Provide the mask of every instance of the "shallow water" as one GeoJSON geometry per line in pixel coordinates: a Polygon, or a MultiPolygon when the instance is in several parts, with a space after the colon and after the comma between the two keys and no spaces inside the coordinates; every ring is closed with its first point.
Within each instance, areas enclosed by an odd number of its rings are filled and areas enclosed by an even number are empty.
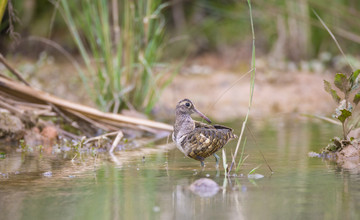
{"type": "MultiPolygon", "coordinates": [[[[310,158],[306,155],[311,151],[318,151],[338,132],[338,128],[328,124],[304,122],[295,120],[275,120],[271,122],[256,122],[249,125],[252,133],[256,138],[256,144],[249,133],[245,153],[250,155],[236,177],[225,178],[221,162],[220,169],[216,171],[214,158],[207,159],[205,169],[201,171],[199,162],[186,158],[175,148],[169,149],[154,146],[144,150],[137,149],[118,152],[112,157],[105,154],[96,159],[92,157],[76,158],[71,162],[72,155],[55,154],[50,150],[40,153],[35,148],[33,152],[23,153],[9,150],[4,145],[1,151],[6,153],[6,157],[0,160],[0,219],[7,219],[307,219],[360,219],[360,176],[357,171],[338,168],[334,163],[317,158],[310,158]],[[204,197],[190,190],[189,186],[195,181],[204,177],[214,180],[221,187],[215,195],[204,197]],[[262,166],[254,172],[265,176],[259,179],[247,179],[248,172],[259,165],[262,166]],[[260,154],[260,148],[275,173],[271,175],[260,154]]],[[[234,141],[226,147],[228,159],[235,148],[236,142],[234,141]]],[[[239,132],[240,128],[236,125],[231,125],[239,132]]]]}

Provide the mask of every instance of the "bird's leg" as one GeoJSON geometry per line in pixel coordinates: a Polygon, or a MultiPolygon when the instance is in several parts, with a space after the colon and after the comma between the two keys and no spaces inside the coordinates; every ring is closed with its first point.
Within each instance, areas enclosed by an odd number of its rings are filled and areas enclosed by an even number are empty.
{"type": "Polygon", "coordinates": [[[212,155],[215,157],[216,163],[216,167],[219,167],[219,163],[220,157],[215,153],[212,155]]]}
{"type": "Polygon", "coordinates": [[[203,167],[204,169],[204,165],[205,167],[203,160],[204,162],[204,158],[198,155],[196,156],[198,161],[200,161],[202,169],[203,167]]]}
{"type": "Polygon", "coordinates": [[[219,177],[220,176],[220,172],[219,167],[216,167],[216,177],[219,177]]]}

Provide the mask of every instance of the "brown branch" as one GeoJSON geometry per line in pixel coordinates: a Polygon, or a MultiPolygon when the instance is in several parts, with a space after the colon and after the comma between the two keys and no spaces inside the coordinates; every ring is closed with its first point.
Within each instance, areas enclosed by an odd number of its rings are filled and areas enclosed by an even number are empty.
{"type": "Polygon", "coordinates": [[[6,92],[20,95],[24,96],[25,95],[30,98],[36,99],[40,102],[51,103],[61,109],[75,111],[85,115],[90,118],[95,119],[99,121],[105,120],[112,121],[119,123],[123,123],[131,125],[140,126],[161,130],[172,131],[172,126],[164,123],[152,121],[150,120],[132,117],[119,114],[107,113],[100,111],[96,109],[66,100],[60,98],[49,94],[39,90],[26,86],[5,78],[0,77],[0,89],[6,92]]]}

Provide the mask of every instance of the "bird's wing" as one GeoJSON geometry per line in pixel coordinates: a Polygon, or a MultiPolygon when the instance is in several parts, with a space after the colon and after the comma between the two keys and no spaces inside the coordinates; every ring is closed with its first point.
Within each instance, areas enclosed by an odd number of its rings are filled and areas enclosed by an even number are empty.
{"type": "Polygon", "coordinates": [[[195,122],[195,130],[197,128],[201,128],[214,129],[214,126],[212,125],[197,121],[193,121],[195,122]]]}

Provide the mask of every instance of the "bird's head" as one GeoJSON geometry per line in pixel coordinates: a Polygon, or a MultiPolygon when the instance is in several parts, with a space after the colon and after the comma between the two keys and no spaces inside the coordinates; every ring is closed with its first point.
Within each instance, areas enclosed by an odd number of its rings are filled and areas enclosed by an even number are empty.
{"type": "Polygon", "coordinates": [[[176,114],[189,115],[194,114],[192,113],[197,113],[198,115],[204,119],[209,123],[211,123],[211,120],[198,110],[197,110],[192,102],[188,99],[184,99],[179,102],[178,103],[176,107],[176,114]]]}

